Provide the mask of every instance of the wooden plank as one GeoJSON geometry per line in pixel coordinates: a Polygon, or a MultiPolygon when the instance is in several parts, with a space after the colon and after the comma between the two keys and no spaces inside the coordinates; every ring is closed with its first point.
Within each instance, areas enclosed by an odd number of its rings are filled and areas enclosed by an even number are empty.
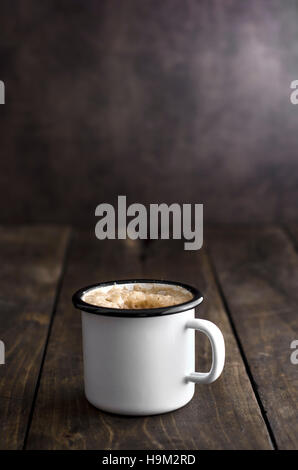
{"type": "Polygon", "coordinates": [[[0,278],[0,301],[1,305],[0,322],[0,339],[5,343],[5,365],[0,365],[0,449],[21,449],[23,444],[44,350],[53,309],[57,286],[61,272],[69,232],[67,228],[47,227],[27,227],[20,227],[0,228],[0,257],[1,261],[0,278]]]}
{"type": "Polygon", "coordinates": [[[298,445],[298,368],[290,362],[290,345],[291,341],[297,339],[298,329],[298,318],[297,314],[298,304],[298,258],[293,246],[288,237],[282,230],[276,227],[248,228],[243,227],[212,231],[207,235],[212,256],[227,303],[259,394],[279,448],[284,449],[295,449],[298,445]]]}
{"type": "MultiPolygon", "coordinates": [[[[58,308],[55,318],[44,367],[37,402],[29,435],[27,448],[32,449],[187,449],[224,448],[270,449],[271,445],[267,430],[259,409],[216,287],[206,254],[186,252],[174,242],[158,242],[150,244],[144,257],[141,243],[124,241],[98,242],[92,234],[78,234],[75,239],[71,252],[58,308]],[[71,305],[71,296],[74,290],[87,284],[103,280],[141,276],[188,281],[201,287],[207,298],[200,311],[200,315],[217,323],[223,329],[227,346],[227,363],[223,376],[215,384],[198,386],[194,400],[184,408],[172,413],[156,416],[141,418],[118,416],[102,412],[89,405],[83,394],[83,382],[80,315],[71,305]]],[[[210,359],[210,349],[204,337],[198,344],[198,368],[207,370],[210,359]]]]}

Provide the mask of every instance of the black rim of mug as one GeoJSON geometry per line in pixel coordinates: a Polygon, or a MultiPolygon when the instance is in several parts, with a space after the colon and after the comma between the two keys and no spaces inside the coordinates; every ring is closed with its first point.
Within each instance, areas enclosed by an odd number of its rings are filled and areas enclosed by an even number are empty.
{"type": "Polygon", "coordinates": [[[130,279],[126,280],[117,280],[98,283],[84,287],[75,292],[72,298],[72,302],[76,308],[82,311],[98,315],[118,317],[148,317],[170,315],[186,311],[194,308],[202,302],[203,297],[200,291],[196,288],[192,286],[176,281],[149,279],[130,279]],[[142,309],[124,309],[104,307],[93,305],[82,300],[82,297],[90,290],[107,286],[126,284],[146,284],[144,283],[157,284],[163,284],[177,286],[187,290],[194,296],[188,301],[183,303],[165,307],[142,309]]]}

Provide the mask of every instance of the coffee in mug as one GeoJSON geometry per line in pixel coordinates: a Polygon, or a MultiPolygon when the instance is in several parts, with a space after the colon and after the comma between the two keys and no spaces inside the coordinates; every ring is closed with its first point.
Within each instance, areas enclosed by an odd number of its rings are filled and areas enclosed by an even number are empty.
{"type": "Polygon", "coordinates": [[[80,289],[73,295],[73,303],[82,313],[83,350],[85,395],[88,401],[96,407],[109,412],[130,415],[148,415],[168,412],[184,406],[192,399],[195,389],[195,384],[204,384],[213,382],[219,377],[224,367],[225,351],[223,335],[217,326],[210,321],[195,318],[195,309],[203,300],[201,293],[194,287],[179,282],[159,280],[122,280],[97,284],[80,289]],[[208,373],[195,372],[195,329],[204,333],[209,337],[212,348],[212,366],[208,373]]]}
{"type": "Polygon", "coordinates": [[[144,309],[165,307],[186,302],[193,297],[191,293],[182,287],[159,284],[152,284],[154,285],[149,284],[132,284],[128,287],[117,284],[106,288],[99,287],[99,288],[92,289],[83,296],[84,301],[93,305],[112,308],[131,309],[144,309]]]}

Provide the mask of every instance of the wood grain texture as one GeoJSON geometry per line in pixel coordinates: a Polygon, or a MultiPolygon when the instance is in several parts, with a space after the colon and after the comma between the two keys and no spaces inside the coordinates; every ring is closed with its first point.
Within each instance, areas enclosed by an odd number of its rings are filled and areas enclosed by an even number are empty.
{"type": "MultiPolygon", "coordinates": [[[[97,242],[92,234],[78,234],[74,240],[48,348],[38,396],[28,439],[27,449],[234,449],[271,449],[271,442],[248,378],[218,292],[206,254],[185,252],[179,242],[152,242],[145,248],[138,242],[117,241],[97,242]],[[198,386],[193,401],[185,407],[172,413],[148,417],[124,417],[101,412],[89,404],[83,395],[83,381],[80,314],[71,306],[71,296],[75,289],[97,281],[129,277],[166,278],[188,282],[200,286],[207,299],[200,309],[200,316],[215,321],[224,332],[227,348],[227,362],[223,376],[215,384],[198,386]]],[[[197,369],[208,370],[210,363],[210,347],[205,337],[197,334],[197,369]]]]}
{"type": "Polygon", "coordinates": [[[68,229],[49,227],[16,227],[6,228],[0,227],[0,256],[1,260],[0,279],[0,338],[5,344],[5,365],[0,365],[0,449],[21,449],[23,444],[40,368],[53,309],[57,286],[63,263],[64,256],[69,234],[68,229]]]}
{"type": "Polygon", "coordinates": [[[273,227],[257,229],[247,227],[239,228],[234,227],[215,230],[208,233],[209,247],[228,306],[262,402],[279,448],[284,449],[295,449],[298,445],[298,381],[297,366],[291,364],[290,358],[291,352],[290,343],[297,338],[298,326],[298,256],[287,234],[279,228],[273,227]]]}

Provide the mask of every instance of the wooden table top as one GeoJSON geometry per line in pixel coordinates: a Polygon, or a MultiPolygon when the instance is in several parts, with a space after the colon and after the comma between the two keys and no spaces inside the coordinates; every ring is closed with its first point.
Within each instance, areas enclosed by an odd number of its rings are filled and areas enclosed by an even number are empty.
{"type": "MultiPolygon", "coordinates": [[[[298,366],[291,363],[291,341],[298,339],[298,226],[230,227],[216,227],[204,232],[204,249],[187,253],[179,241],[156,241],[146,242],[126,240],[98,241],[91,230],[87,232],[59,226],[12,226],[0,228],[0,338],[6,345],[5,365],[0,365],[0,449],[9,449],[286,449],[298,449],[298,366]],[[74,291],[82,286],[105,280],[142,277],[171,279],[196,285],[203,293],[205,298],[196,315],[215,322],[223,331],[226,344],[226,364],[222,376],[213,384],[196,386],[195,397],[186,407],[171,413],[148,417],[123,417],[102,412],[90,405],[84,397],[80,313],[72,307],[71,298],[74,291]]],[[[210,363],[210,347],[206,338],[197,334],[197,369],[208,370],[210,363]]]]}

